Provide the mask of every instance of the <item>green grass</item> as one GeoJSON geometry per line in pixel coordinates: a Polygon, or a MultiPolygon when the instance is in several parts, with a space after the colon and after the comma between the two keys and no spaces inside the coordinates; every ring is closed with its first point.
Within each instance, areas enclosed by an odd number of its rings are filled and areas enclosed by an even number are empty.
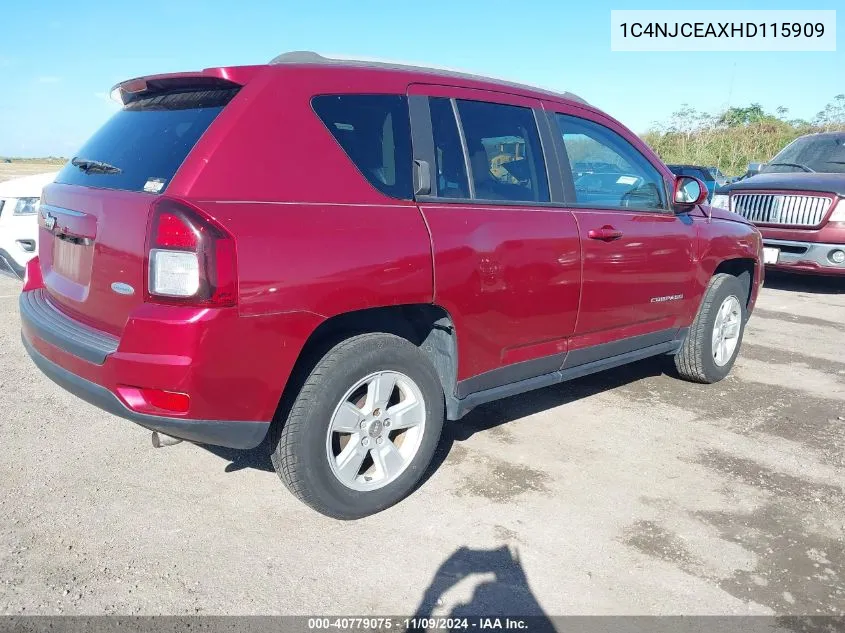
{"type": "Polygon", "coordinates": [[[811,122],[786,118],[786,108],[778,108],[776,114],[765,113],[758,103],[744,108],[734,107],[716,115],[699,112],[685,105],[666,122],[657,124],[642,137],[666,163],[694,164],[704,166],[718,166],[725,175],[732,176],[744,174],[750,162],[767,162],[790,142],[802,135],[826,131],[845,131],[845,95],[837,95],[811,122]]]}
{"type": "MultiPolygon", "coordinates": [[[[836,128],[809,126],[796,127],[785,123],[756,123],[734,128],[700,130],[690,133],[669,132],[663,133],[651,131],[643,135],[643,140],[653,148],[663,161],[670,164],[677,163],[707,166],[718,166],[725,175],[731,176],[744,174],[748,164],[752,162],[767,162],[789,143],[802,135],[836,128]]],[[[845,130],[845,125],[837,129],[845,130]]]]}

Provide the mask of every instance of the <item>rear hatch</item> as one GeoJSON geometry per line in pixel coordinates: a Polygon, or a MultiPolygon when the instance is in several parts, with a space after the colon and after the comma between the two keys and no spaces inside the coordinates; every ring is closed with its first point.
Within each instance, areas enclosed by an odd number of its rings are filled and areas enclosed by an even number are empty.
{"type": "Polygon", "coordinates": [[[44,191],[39,222],[39,254],[44,282],[53,303],[78,320],[97,328],[119,336],[132,310],[144,300],[144,285],[146,273],[145,246],[152,203],[167,191],[170,182],[200,138],[236,94],[240,86],[232,81],[198,74],[134,80],[118,86],[124,105],[78,152],[44,191]]]}

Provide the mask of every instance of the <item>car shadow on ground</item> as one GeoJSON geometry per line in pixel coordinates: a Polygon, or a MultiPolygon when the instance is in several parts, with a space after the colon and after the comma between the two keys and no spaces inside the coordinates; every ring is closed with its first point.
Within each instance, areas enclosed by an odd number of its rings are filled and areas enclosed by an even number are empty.
{"type": "MultiPolygon", "coordinates": [[[[473,410],[460,420],[445,423],[439,444],[431,464],[419,484],[421,486],[434,474],[447,458],[455,442],[464,442],[477,433],[486,432],[512,421],[647,378],[671,372],[671,359],[662,356],[648,359],[560,384],[514,396],[481,406],[473,410]]],[[[272,450],[269,434],[260,445],[251,450],[240,450],[208,445],[199,445],[203,448],[229,462],[225,468],[225,472],[234,472],[247,468],[251,468],[271,472],[275,471],[269,458],[272,450]]]]}
{"type": "Polygon", "coordinates": [[[764,288],[816,294],[845,294],[845,276],[836,277],[832,276],[801,274],[767,271],[765,277],[764,288]]]}
{"type": "MultiPolygon", "coordinates": [[[[459,548],[440,565],[424,593],[412,619],[413,626],[408,630],[424,630],[428,628],[427,617],[461,619],[482,616],[486,618],[530,618],[530,631],[555,630],[530,588],[527,577],[516,550],[504,545],[494,549],[473,549],[466,547],[459,548]],[[464,581],[474,583],[471,596],[466,603],[448,599],[448,592],[464,581]]],[[[503,622],[498,627],[492,622],[490,628],[508,628],[503,622]]],[[[457,629],[463,626],[459,623],[455,623],[457,629]]]]}

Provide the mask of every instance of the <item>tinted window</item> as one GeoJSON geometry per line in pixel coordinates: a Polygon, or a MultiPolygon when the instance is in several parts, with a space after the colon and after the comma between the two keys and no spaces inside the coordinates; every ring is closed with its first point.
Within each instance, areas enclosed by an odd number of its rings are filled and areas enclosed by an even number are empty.
{"type": "Polygon", "coordinates": [[[68,163],[58,174],[55,182],[113,189],[144,191],[145,184],[152,183],[152,191],[157,193],[163,191],[187,155],[215,118],[236,93],[237,89],[227,89],[164,94],[141,99],[130,103],[110,118],[76,154],[78,158],[104,162],[119,168],[121,173],[98,173],[94,170],[84,171],[68,163]]]}
{"type": "Polygon", "coordinates": [[[451,100],[444,98],[430,98],[429,100],[435,149],[436,177],[436,195],[449,198],[470,198],[464,155],[453,109],[451,100]]]}
{"type": "Polygon", "coordinates": [[[358,169],[375,188],[391,197],[407,199],[412,198],[412,164],[410,132],[407,101],[405,97],[393,95],[326,95],[314,97],[312,101],[314,110],[358,169]]]}
{"type": "Polygon", "coordinates": [[[557,119],[572,171],[577,205],[584,206],[660,209],[666,207],[661,174],[638,150],[621,136],[602,125],[580,118],[557,114],[557,119]]]}
{"type": "Polygon", "coordinates": [[[527,201],[544,202],[549,200],[548,182],[538,133],[532,110],[527,108],[473,101],[458,100],[457,105],[466,141],[476,198],[492,200],[527,201]]]}

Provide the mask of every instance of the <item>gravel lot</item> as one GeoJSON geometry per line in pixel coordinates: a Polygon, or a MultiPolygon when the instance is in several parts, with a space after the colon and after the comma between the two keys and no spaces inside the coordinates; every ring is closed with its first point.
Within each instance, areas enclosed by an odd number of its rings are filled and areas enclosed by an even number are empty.
{"type": "Polygon", "coordinates": [[[16,282],[0,280],[0,614],[413,614],[506,613],[535,614],[844,614],[845,602],[845,281],[769,277],[749,326],[738,363],[729,379],[712,387],[689,384],[661,374],[662,364],[650,361],[485,406],[447,429],[431,478],[410,499],[379,515],[357,522],[335,522],[316,514],[290,496],[272,471],[265,446],[247,453],[183,444],[159,450],[151,448],[149,432],[78,401],[44,378],[27,359],[19,338],[16,282]]]}
{"type": "Polygon", "coordinates": [[[0,162],[0,182],[26,176],[56,171],[62,168],[64,162],[60,160],[51,161],[35,160],[27,160],[17,161],[17,160],[10,163],[0,162]]]}

